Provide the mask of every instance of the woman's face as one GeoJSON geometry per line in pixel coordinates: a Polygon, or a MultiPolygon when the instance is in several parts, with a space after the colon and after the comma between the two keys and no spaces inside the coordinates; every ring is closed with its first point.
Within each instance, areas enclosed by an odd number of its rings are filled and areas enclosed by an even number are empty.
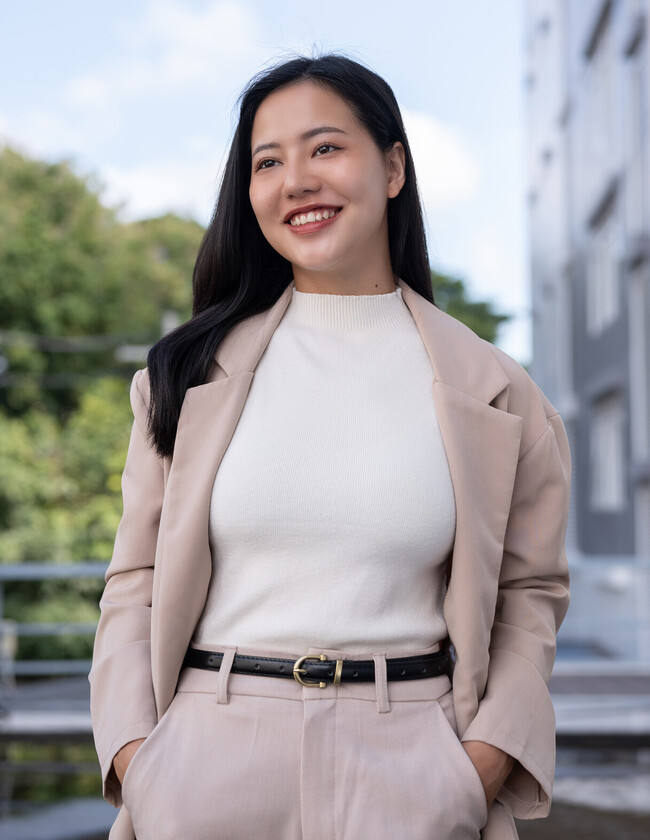
{"type": "Polygon", "coordinates": [[[304,80],[276,90],[261,103],[254,119],[251,142],[252,160],[249,194],[252,207],[263,234],[272,247],[292,264],[297,287],[299,278],[358,279],[390,268],[387,215],[388,198],[396,196],[404,183],[404,156],[402,144],[397,142],[389,152],[383,153],[344,100],[328,88],[304,80]]]}

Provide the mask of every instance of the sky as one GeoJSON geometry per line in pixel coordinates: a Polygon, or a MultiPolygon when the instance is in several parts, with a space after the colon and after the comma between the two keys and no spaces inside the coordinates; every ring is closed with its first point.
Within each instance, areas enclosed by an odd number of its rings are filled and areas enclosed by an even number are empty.
{"type": "Polygon", "coordinates": [[[0,0],[0,142],[46,160],[70,160],[76,171],[102,186],[103,202],[119,208],[121,219],[130,220],[172,211],[207,224],[236,117],[236,99],[252,75],[294,52],[341,51],[368,64],[391,84],[402,110],[425,207],[431,263],[436,269],[464,279],[471,297],[487,300],[514,317],[500,331],[499,346],[523,364],[531,360],[529,269],[525,170],[524,5],[520,0],[358,0],[304,3],[282,0],[25,0],[0,0]]]}

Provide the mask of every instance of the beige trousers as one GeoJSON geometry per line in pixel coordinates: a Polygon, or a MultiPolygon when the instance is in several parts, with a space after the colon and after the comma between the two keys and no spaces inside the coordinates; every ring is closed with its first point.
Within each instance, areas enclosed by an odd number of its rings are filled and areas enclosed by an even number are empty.
{"type": "MultiPolygon", "coordinates": [[[[359,840],[477,840],[488,816],[481,780],[457,737],[449,677],[386,682],[384,653],[354,654],[312,647],[307,652],[348,659],[376,659],[376,682],[325,687],[304,687],[294,680],[229,673],[234,648],[218,648],[227,652],[220,672],[184,668],[172,703],[128,767],[123,786],[124,803],[132,818],[138,840],[359,840]]],[[[438,650],[431,648],[390,652],[389,656],[413,655],[438,650]]],[[[286,652],[265,651],[263,655],[291,658],[286,652]]],[[[239,653],[256,655],[259,651],[237,647],[239,653]]]]}

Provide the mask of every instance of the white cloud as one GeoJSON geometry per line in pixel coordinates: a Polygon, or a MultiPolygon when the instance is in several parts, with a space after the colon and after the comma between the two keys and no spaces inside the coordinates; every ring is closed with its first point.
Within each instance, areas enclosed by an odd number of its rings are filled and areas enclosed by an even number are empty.
{"type": "Polygon", "coordinates": [[[509,300],[512,307],[523,307],[525,300],[525,289],[522,278],[524,268],[522,260],[523,252],[521,247],[513,247],[513,243],[504,239],[508,232],[494,222],[484,222],[469,238],[467,244],[467,263],[469,274],[473,279],[476,292],[481,295],[499,296],[503,300],[509,300]]]}
{"type": "Polygon", "coordinates": [[[405,126],[414,160],[420,191],[429,217],[445,208],[470,201],[478,192],[480,176],[480,171],[477,159],[470,146],[455,129],[441,123],[428,114],[402,109],[405,126]]]}
{"type": "Polygon", "coordinates": [[[258,66],[268,54],[259,46],[261,37],[258,19],[246,5],[229,0],[214,0],[201,8],[186,5],[174,0],[149,0],[138,26],[123,33],[125,50],[121,58],[101,71],[75,78],[68,86],[66,92],[67,101],[74,106],[97,109],[134,99],[155,95],[170,96],[189,91],[196,93],[197,85],[203,93],[239,86],[242,75],[248,76],[251,66],[258,66]]]}
{"type": "Polygon", "coordinates": [[[260,46],[261,28],[254,13],[245,4],[226,0],[213,0],[199,7],[174,0],[149,0],[136,26],[117,23],[119,47],[101,69],[75,77],[63,90],[61,101],[51,108],[31,107],[20,112],[0,116],[0,140],[17,147],[31,155],[47,159],[72,158],[82,170],[95,170],[106,187],[102,198],[110,204],[124,204],[122,215],[128,219],[171,210],[190,214],[205,223],[210,214],[236,95],[252,70],[270,56],[260,46]],[[184,136],[182,123],[171,126],[175,133],[157,146],[155,132],[145,134],[152,123],[164,125],[165,114],[183,110],[189,102],[196,110],[197,121],[188,127],[184,136]],[[117,150],[131,138],[133,147],[140,148],[140,161],[131,161],[117,150]],[[149,145],[149,155],[142,149],[143,141],[149,145]]]}
{"type": "Polygon", "coordinates": [[[190,216],[207,225],[212,211],[222,169],[225,162],[225,149],[215,152],[214,143],[197,153],[176,157],[161,158],[144,164],[123,167],[107,166],[100,170],[100,178],[106,186],[103,196],[104,201],[111,206],[122,206],[120,217],[127,220],[156,216],[169,212],[190,216]]]}
{"type": "Polygon", "coordinates": [[[500,327],[499,333],[498,346],[521,364],[526,365],[530,363],[532,355],[532,322],[528,313],[523,313],[516,316],[510,321],[500,327]]]}
{"type": "Polygon", "coordinates": [[[126,221],[171,212],[192,216],[205,225],[210,217],[227,150],[226,141],[217,142],[209,136],[200,134],[188,135],[181,144],[178,155],[161,156],[141,164],[121,165],[112,164],[98,165],[90,163],[88,156],[80,153],[80,136],[78,127],[53,113],[37,110],[28,112],[17,119],[10,119],[0,112],[0,145],[8,145],[29,156],[50,160],[66,158],[72,160],[80,174],[92,173],[92,180],[102,186],[102,201],[109,206],[120,208],[120,217],[126,221]]]}
{"type": "Polygon", "coordinates": [[[525,249],[508,238],[508,231],[494,222],[484,222],[467,241],[465,266],[470,280],[472,297],[494,301],[498,310],[513,315],[512,320],[503,325],[500,331],[499,346],[518,360],[525,361],[530,360],[530,320],[525,249]]]}
{"type": "Polygon", "coordinates": [[[115,135],[117,128],[117,116],[109,109],[93,117],[87,114],[70,117],[60,112],[41,108],[32,108],[17,115],[0,119],[0,135],[6,143],[22,149],[28,154],[47,159],[75,158],[91,153],[98,142],[104,143],[115,135]]]}
{"type": "Polygon", "coordinates": [[[494,225],[490,224],[483,227],[476,232],[470,242],[469,250],[472,256],[477,275],[485,279],[491,288],[508,282],[508,277],[512,278],[512,251],[508,251],[500,240],[501,231],[494,225]]]}

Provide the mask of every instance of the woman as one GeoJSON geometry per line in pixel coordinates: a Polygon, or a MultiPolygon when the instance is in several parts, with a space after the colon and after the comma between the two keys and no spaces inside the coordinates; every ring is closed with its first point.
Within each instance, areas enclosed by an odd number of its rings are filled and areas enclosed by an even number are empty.
{"type": "Polygon", "coordinates": [[[123,479],[124,512],[107,576],[90,680],[94,732],[108,801],[122,806],[110,838],[264,838],[268,840],[387,838],[454,840],[517,838],[513,817],[532,818],[548,814],[554,768],[554,715],[546,685],[554,660],[556,632],[569,602],[564,545],[571,463],[560,416],[519,365],[434,306],[413,161],[394,94],[381,78],[345,56],[290,60],[254,79],[246,90],[214,214],[194,268],[194,317],[151,349],[146,370],[135,374],[131,395],[135,419],[123,479]]]}

